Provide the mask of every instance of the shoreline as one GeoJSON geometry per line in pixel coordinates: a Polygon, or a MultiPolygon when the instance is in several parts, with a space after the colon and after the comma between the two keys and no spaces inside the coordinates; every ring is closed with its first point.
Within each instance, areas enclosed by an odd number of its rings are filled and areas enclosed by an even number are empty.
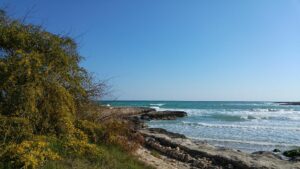
{"type": "Polygon", "coordinates": [[[145,148],[159,152],[162,155],[180,162],[184,163],[192,168],[232,168],[254,169],[255,168],[294,169],[300,169],[300,160],[293,160],[285,158],[277,153],[266,151],[261,151],[250,153],[245,152],[229,148],[218,147],[199,140],[191,139],[182,134],[170,132],[164,129],[158,128],[150,128],[144,123],[147,121],[160,119],[161,120],[171,120],[183,117],[187,114],[185,112],[177,111],[175,113],[171,111],[163,111],[161,112],[151,108],[137,107],[112,107],[112,109],[116,109],[128,120],[134,123],[135,127],[135,130],[143,135],[145,139],[145,148]],[[124,115],[122,110],[126,110],[124,115]]]}

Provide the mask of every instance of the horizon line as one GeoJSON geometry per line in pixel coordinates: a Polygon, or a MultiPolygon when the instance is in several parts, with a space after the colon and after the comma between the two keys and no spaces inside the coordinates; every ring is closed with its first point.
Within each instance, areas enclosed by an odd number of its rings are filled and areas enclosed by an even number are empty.
{"type": "Polygon", "coordinates": [[[253,101],[249,100],[248,101],[246,100],[239,100],[241,101],[237,100],[158,100],[142,99],[119,99],[121,100],[113,99],[112,100],[106,99],[108,100],[104,99],[106,100],[97,100],[100,101],[151,101],[164,102],[169,102],[167,101],[171,102],[172,101],[177,102],[175,101],[180,102],[271,102],[275,103],[286,102],[300,102],[300,101],[274,101],[276,100],[272,101],[268,101],[256,100],[257,101],[251,100],[253,101]]]}

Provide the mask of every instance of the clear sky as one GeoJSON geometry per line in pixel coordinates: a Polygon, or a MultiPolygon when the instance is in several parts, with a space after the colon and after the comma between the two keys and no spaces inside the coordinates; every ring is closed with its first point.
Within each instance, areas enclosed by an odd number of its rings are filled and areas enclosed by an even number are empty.
{"type": "Polygon", "coordinates": [[[8,7],[9,14],[16,18],[23,16],[30,11],[27,22],[41,24],[48,30],[55,33],[68,33],[80,43],[79,52],[87,58],[81,65],[97,75],[99,79],[104,78],[111,78],[110,82],[114,91],[113,95],[119,99],[142,100],[267,100],[300,100],[300,0],[294,0],[139,0],[1,0],[0,4],[8,7]]]}

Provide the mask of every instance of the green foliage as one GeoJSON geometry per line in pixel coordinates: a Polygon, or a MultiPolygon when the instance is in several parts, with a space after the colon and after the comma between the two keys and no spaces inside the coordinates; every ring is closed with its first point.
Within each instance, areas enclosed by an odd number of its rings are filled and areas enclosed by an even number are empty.
{"type": "Polygon", "coordinates": [[[14,142],[19,143],[23,140],[27,139],[31,139],[33,136],[33,132],[28,120],[23,118],[15,117],[4,117],[0,116],[0,144],[1,142],[2,146],[6,144],[8,142],[14,142]]]}
{"type": "Polygon", "coordinates": [[[144,140],[142,136],[138,133],[134,133],[131,129],[130,125],[132,125],[128,122],[119,120],[110,120],[112,121],[108,121],[103,124],[104,128],[104,137],[103,139],[106,144],[110,144],[119,146],[119,147],[128,152],[132,152],[136,150],[140,146],[138,145],[143,144],[144,140]]]}
{"type": "Polygon", "coordinates": [[[37,167],[42,165],[46,160],[59,160],[60,156],[49,148],[48,143],[43,140],[36,140],[34,141],[23,141],[22,143],[18,144],[12,143],[7,145],[2,152],[0,156],[0,161],[3,161],[2,165],[6,168],[37,168],[37,167]]]}
{"type": "Polygon", "coordinates": [[[88,137],[89,141],[93,143],[103,143],[104,135],[104,126],[103,128],[100,124],[96,124],[87,120],[77,120],[75,124],[77,128],[84,132],[88,137]]]}
{"type": "Polygon", "coordinates": [[[96,169],[151,169],[153,168],[141,162],[134,156],[127,153],[116,147],[112,146],[102,145],[98,145],[99,148],[103,150],[102,154],[102,158],[99,158],[92,161],[89,160],[84,157],[78,158],[68,158],[62,161],[49,161],[41,168],[44,169],[70,169],[75,168],[96,169]]]}
{"type": "Polygon", "coordinates": [[[140,144],[143,144],[143,138],[140,134],[136,133],[133,132],[130,128],[130,123],[123,121],[119,120],[115,120],[105,121],[102,125],[86,120],[78,120],[76,123],[76,127],[82,131],[87,135],[89,142],[99,144],[115,145],[124,150],[128,152],[130,152],[134,151],[138,148],[140,144]]]}
{"type": "Polygon", "coordinates": [[[39,134],[50,133],[61,134],[72,133],[72,123],[78,107],[88,100],[88,90],[84,87],[91,83],[91,79],[87,73],[79,64],[82,58],[77,52],[77,45],[73,40],[67,37],[56,35],[50,33],[37,26],[31,25],[24,25],[17,21],[13,21],[3,16],[0,25],[0,115],[9,116],[21,117],[29,119],[32,125],[34,132],[39,134]]]}
{"type": "Polygon", "coordinates": [[[286,151],[282,154],[288,157],[296,157],[300,156],[300,148],[297,149],[286,151]]]}
{"type": "Polygon", "coordinates": [[[131,156],[127,155],[122,151],[114,149],[105,149],[101,144],[106,144],[116,145],[123,150],[131,151],[135,150],[142,139],[136,134],[132,134],[129,124],[118,121],[110,121],[100,125],[95,123],[93,117],[98,115],[99,106],[94,105],[93,99],[104,94],[105,83],[95,83],[91,75],[83,68],[78,65],[83,58],[77,53],[77,45],[70,37],[53,34],[35,25],[21,23],[6,16],[4,11],[0,10],[0,168],[39,168],[46,164],[45,168],[50,168],[56,164],[65,164],[61,161],[69,160],[78,162],[78,166],[100,166],[100,168],[142,168],[143,165],[131,156]]]}

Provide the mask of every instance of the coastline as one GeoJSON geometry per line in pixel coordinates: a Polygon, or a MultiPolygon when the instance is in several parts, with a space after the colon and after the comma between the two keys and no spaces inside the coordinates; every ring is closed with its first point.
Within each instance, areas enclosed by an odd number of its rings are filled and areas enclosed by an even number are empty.
{"type": "Polygon", "coordinates": [[[148,128],[145,122],[151,120],[155,120],[159,119],[163,120],[167,120],[179,118],[185,116],[185,112],[159,111],[150,108],[132,107],[111,107],[110,109],[121,114],[126,119],[134,123],[135,130],[143,135],[145,140],[145,144],[144,147],[149,150],[153,150],[157,152],[161,155],[185,164],[185,166],[190,166],[190,168],[242,168],[246,169],[263,168],[270,168],[279,169],[283,168],[288,169],[300,169],[300,163],[298,160],[292,159],[287,160],[277,153],[272,152],[262,151],[251,153],[244,152],[228,148],[222,148],[211,145],[205,142],[188,138],[181,134],[169,132],[169,131],[159,128],[148,128]]]}

